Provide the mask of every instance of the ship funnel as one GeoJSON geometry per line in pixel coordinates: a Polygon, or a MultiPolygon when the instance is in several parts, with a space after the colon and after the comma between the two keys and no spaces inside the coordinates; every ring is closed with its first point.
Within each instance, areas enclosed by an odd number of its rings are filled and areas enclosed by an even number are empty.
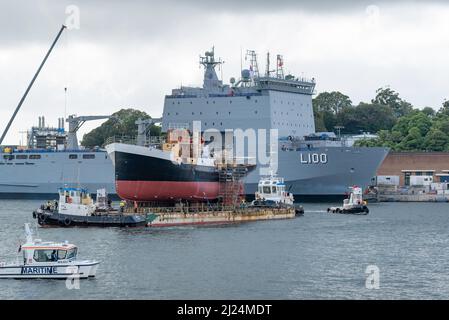
{"type": "Polygon", "coordinates": [[[39,115],[38,120],[38,128],[41,128],[42,127],[41,118],[39,115]]]}
{"type": "Polygon", "coordinates": [[[58,128],[60,129],[64,129],[64,118],[58,118],[58,128]]]}
{"type": "Polygon", "coordinates": [[[46,117],[42,116],[42,128],[45,128],[45,118],[46,117]]]}

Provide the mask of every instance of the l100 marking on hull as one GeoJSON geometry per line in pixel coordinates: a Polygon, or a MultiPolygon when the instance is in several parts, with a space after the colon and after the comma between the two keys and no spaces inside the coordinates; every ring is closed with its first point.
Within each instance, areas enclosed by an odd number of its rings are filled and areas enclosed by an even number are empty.
{"type": "Polygon", "coordinates": [[[300,156],[300,160],[302,164],[317,164],[322,163],[320,164],[325,164],[329,161],[328,160],[327,154],[323,153],[319,154],[317,153],[311,153],[305,154],[301,153],[300,156]]]}

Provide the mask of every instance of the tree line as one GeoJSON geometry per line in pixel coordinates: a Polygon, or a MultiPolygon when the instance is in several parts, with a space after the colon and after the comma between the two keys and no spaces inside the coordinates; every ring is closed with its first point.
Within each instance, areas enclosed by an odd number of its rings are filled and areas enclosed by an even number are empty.
{"type": "MultiPolygon", "coordinates": [[[[131,108],[127,109],[122,109],[112,114],[111,118],[109,119],[100,126],[96,128],[84,135],[82,140],[81,145],[87,148],[99,147],[103,146],[107,138],[116,136],[137,137],[137,125],[135,124],[136,120],[141,119],[143,120],[151,118],[147,113],[131,108]]],[[[153,124],[150,128],[150,136],[159,136],[161,132],[161,128],[153,124]]]]}
{"type": "Polygon", "coordinates": [[[378,139],[364,139],[357,142],[357,146],[379,146],[388,147],[396,151],[449,151],[449,101],[445,101],[438,110],[430,107],[416,108],[411,104],[400,97],[398,93],[389,88],[379,88],[376,92],[376,96],[368,103],[362,102],[355,106],[347,95],[337,91],[320,93],[313,100],[316,131],[336,132],[338,128],[342,134],[359,134],[363,132],[377,133],[378,139]]]}

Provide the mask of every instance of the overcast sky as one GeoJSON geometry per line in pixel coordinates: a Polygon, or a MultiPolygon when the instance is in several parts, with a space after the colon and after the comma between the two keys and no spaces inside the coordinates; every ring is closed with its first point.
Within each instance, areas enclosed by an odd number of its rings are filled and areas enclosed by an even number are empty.
{"type": "MultiPolygon", "coordinates": [[[[26,136],[20,132],[36,124],[40,115],[45,115],[47,124],[57,126],[57,118],[68,114],[87,115],[111,114],[123,107],[138,108],[157,118],[162,114],[164,95],[180,85],[201,85],[202,72],[198,64],[198,56],[215,45],[215,53],[225,61],[222,72],[225,83],[240,73],[240,50],[253,49],[259,53],[259,66],[264,71],[266,52],[283,54],[285,70],[299,76],[315,77],[317,81],[317,92],[338,90],[350,96],[353,102],[368,101],[374,96],[377,88],[388,85],[416,107],[431,106],[437,110],[449,93],[449,3],[442,1],[303,1],[294,0],[258,1],[166,0],[162,1],[35,1],[0,1],[0,132],[4,128],[25,89],[62,24],[68,22],[73,24],[73,9],[66,13],[67,6],[74,5],[80,10],[80,28],[65,31],[22,107],[4,143],[16,144],[26,136]],[[67,104],[64,93],[64,87],[68,87],[67,104]]],[[[97,121],[85,125],[80,131],[79,138],[86,132],[102,123],[97,121]]]]}

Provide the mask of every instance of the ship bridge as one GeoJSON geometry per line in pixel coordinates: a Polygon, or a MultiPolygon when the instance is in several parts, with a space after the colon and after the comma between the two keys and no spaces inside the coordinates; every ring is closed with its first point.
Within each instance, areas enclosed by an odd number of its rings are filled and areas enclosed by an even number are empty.
{"type": "Polygon", "coordinates": [[[162,129],[165,133],[169,129],[170,123],[190,123],[189,128],[193,130],[193,121],[201,121],[201,131],[215,129],[223,133],[238,128],[243,130],[250,129],[279,129],[279,137],[286,136],[303,137],[315,132],[312,102],[315,86],[315,79],[298,78],[290,74],[284,75],[282,56],[276,55],[276,68],[271,71],[268,53],[266,73],[260,75],[258,66],[256,53],[252,50],[247,51],[247,58],[250,62],[249,68],[241,70],[241,75],[240,79],[231,78],[229,85],[218,79],[215,68],[220,67],[224,62],[220,59],[215,59],[213,48],[200,58],[200,63],[204,68],[203,87],[184,87],[173,89],[171,95],[165,96],[162,129]]]}

